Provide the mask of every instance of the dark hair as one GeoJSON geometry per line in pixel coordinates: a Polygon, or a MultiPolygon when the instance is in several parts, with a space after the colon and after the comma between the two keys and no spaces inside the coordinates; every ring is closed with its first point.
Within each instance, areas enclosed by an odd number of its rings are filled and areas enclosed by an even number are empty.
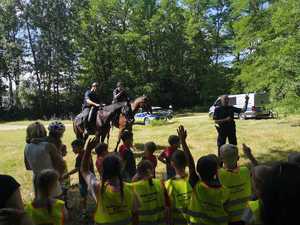
{"type": "Polygon", "coordinates": [[[121,136],[122,141],[124,142],[125,141],[133,138],[133,133],[131,131],[125,130],[124,130],[121,136]]]}
{"type": "Polygon", "coordinates": [[[214,177],[217,173],[218,168],[218,164],[216,160],[212,157],[208,155],[209,156],[204,156],[200,158],[199,159],[197,163],[197,171],[203,181],[207,181],[208,182],[214,180],[214,177]]]}
{"type": "Polygon", "coordinates": [[[40,193],[47,198],[47,203],[46,201],[47,207],[47,209],[50,215],[52,212],[52,204],[50,200],[50,187],[56,183],[54,182],[57,182],[59,177],[58,173],[55,170],[51,169],[46,169],[44,170],[43,170],[36,176],[34,181],[35,187],[35,194],[40,193]]]}
{"type": "Polygon", "coordinates": [[[100,143],[95,147],[95,151],[97,155],[98,156],[99,156],[104,152],[108,150],[108,145],[105,143],[100,143]]]}
{"type": "Polygon", "coordinates": [[[106,181],[114,178],[118,178],[120,183],[120,188],[121,200],[123,201],[124,198],[123,181],[121,173],[122,165],[121,159],[115,154],[110,154],[106,156],[105,156],[103,161],[102,178],[101,185],[101,189],[100,191],[102,196],[104,194],[105,188],[105,183],[106,181]]]}
{"type": "Polygon", "coordinates": [[[180,150],[178,150],[174,152],[171,157],[171,160],[176,168],[179,169],[185,169],[186,165],[187,167],[187,162],[184,152],[180,150]]]}
{"type": "MultiPolygon", "coordinates": [[[[151,174],[153,170],[153,163],[152,165],[151,161],[147,160],[142,160],[137,166],[137,172],[139,176],[143,177],[147,176],[151,176],[153,174],[151,174]]],[[[149,185],[152,186],[153,186],[153,182],[151,177],[149,180],[149,185]]]]}
{"type": "Polygon", "coordinates": [[[144,145],[145,149],[146,149],[152,153],[154,153],[154,152],[157,148],[157,147],[155,143],[151,141],[151,142],[144,143],[146,144],[144,145]]]}
{"type": "Polygon", "coordinates": [[[72,140],[71,146],[76,147],[84,147],[84,141],[81,139],[77,139],[73,141],[72,140]]]}
{"type": "Polygon", "coordinates": [[[268,225],[285,225],[296,224],[295,221],[298,221],[299,208],[297,206],[300,201],[300,168],[298,165],[284,162],[276,163],[277,164],[272,166],[270,173],[266,178],[262,188],[261,198],[263,207],[262,206],[261,212],[263,224],[268,225]]]}
{"type": "Polygon", "coordinates": [[[168,143],[171,145],[178,144],[180,143],[180,140],[178,136],[176,135],[170,135],[168,139],[168,143]]]}
{"type": "Polygon", "coordinates": [[[207,156],[211,158],[217,162],[218,164],[219,165],[220,165],[220,161],[219,157],[215,154],[208,154],[207,156]]]}

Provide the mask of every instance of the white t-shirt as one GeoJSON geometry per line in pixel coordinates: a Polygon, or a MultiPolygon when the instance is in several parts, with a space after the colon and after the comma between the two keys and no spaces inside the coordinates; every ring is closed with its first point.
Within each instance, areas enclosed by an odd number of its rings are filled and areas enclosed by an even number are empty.
{"type": "MultiPolygon", "coordinates": [[[[41,142],[37,144],[29,143],[31,144],[26,144],[25,149],[25,156],[27,160],[29,165],[33,172],[33,180],[34,182],[34,177],[43,170],[46,169],[54,169],[50,155],[48,146],[46,146],[50,144],[47,142],[41,142]]],[[[60,195],[61,195],[62,191],[58,181],[57,186],[55,190],[52,195],[52,197],[56,197],[60,195]]]]}

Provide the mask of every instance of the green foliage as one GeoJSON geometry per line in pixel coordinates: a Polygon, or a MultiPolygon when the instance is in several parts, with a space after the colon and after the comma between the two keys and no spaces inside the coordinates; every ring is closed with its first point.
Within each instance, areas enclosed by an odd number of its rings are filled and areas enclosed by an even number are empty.
{"type": "Polygon", "coordinates": [[[0,74],[10,96],[12,107],[18,110],[32,111],[36,117],[74,114],[80,110],[83,94],[93,81],[98,81],[101,87],[99,91],[100,101],[109,105],[112,99],[112,92],[117,81],[122,80],[133,98],[143,94],[149,95],[154,105],[168,106],[172,104],[176,109],[210,105],[219,94],[261,91],[268,91],[276,106],[296,99],[300,96],[299,73],[300,36],[299,32],[300,14],[300,2],[295,0],[213,0],[209,1],[197,0],[127,0],[123,1],[115,0],[6,0],[0,2],[0,74]]]}
{"type": "Polygon", "coordinates": [[[289,111],[293,108],[292,111],[299,110],[299,105],[291,103],[296,101],[300,96],[299,88],[300,68],[300,31],[299,27],[300,21],[300,2],[293,0],[285,1],[279,0],[273,2],[267,7],[240,17],[234,25],[235,30],[237,34],[236,47],[236,51],[245,54],[238,66],[241,71],[240,75],[237,77],[237,81],[242,83],[242,85],[246,91],[255,91],[264,90],[270,92],[272,99],[277,103],[274,105],[279,105],[289,111]]]}

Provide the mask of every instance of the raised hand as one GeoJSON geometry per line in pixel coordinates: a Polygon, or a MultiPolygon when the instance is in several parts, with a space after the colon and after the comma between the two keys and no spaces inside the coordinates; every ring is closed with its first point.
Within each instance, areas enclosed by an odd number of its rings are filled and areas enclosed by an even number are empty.
{"type": "Polygon", "coordinates": [[[92,151],[96,146],[99,142],[99,138],[95,137],[94,138],[90,138],[88,141],[86,148],[87,151],[92,151]]]}
{"type": "Polygon", "coordinates": [[[182,142],[186,140],[187,136],[187,132],[184,127],[185,126],[180,125],[177,130],[178,135],[180,139],[182,142]]]}

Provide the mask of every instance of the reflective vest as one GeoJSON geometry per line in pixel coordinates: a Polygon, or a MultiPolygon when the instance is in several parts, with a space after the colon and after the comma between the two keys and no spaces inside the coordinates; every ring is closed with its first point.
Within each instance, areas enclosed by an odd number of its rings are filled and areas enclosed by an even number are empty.
{"type": "Polygon", "coordinates": [[[54,204],[52,206],[51,210],[51,214],[49,213],[47,208],[37,208],[31,203],[25,206],[25,210],[34,223],[36,225],[63,225],[64,223],[64,201],[60,200],[55,200],[54,204]]]}
{"type": "Polygon", "coordinates": [[[190,203],[188,207],[187,213],[190,218],[190,225],[196,224],[215,225],[227,225],[229,221],[229,217],[224,208],[224,204],[229,198],[229,192],[227,188],[223,186],[216,188],[207,186],[204,182],[199,181],[194,188],[191,197],[190,203]]]}
{"type": "Polygon", "coordinates": [[[177,177],[169,179],[165,182],[165,186],[169,197],[171,202],[172,217],[173,223],[175,225],[182,225],[187,224],[189,223],[189,219],[186,213],[187,208],[190,201],[191,196],[192,192],[192,188],[188,180],[188,176],[187,178],[176,178],[177,177]]]}
{"type": "Polygon", "coordinates": [[[247,167],[240,167],[233,171],[229,171],[223,168],[219,169],[219,175],[221,183],[229,189],[230,193],[230,199],[225,206],[229,213],[230,217],[230,222],[240,221],[243,213],[247,206],[247,203],[250,199],[252,193],[251,188],[251,181],[250,172],[247,167]]]}
{"type": "Polygon", "coordinates": [[[153,185],[150,185],[149,180],[143,180],[132,183],[133,188],[139,199],[140,205],[138,212],[139,220],[139,225],[154,225],[165,224],[164,217],[165,208],[164,207],[164,188],[163,188],[160,180],[156,179],[152,179],[153,185]]]}
{"type": "Polygon", "coordinates": [[[245,224],[258,225],[262,225],[260,210],[261,210],[261,202],[258,200],[254,201],[249,201],[248,203],[248,207],[245,211],[243,215],[242,220],[243,222],[244,220],[245,224]]]}
{"type": "Polygon", "coordinates": [[[97,207],[95,212],[94,219],[95,223],[101,225],[126,225],[132,224],[132,213],[134,198],[132,187],[124,182],[123,187],[124,196],[122,201],[120,192],[112,191],[110,187],[105,184],[104,191],[102,195],[100,192],[100,188],[97,194],[97,207]]]}

